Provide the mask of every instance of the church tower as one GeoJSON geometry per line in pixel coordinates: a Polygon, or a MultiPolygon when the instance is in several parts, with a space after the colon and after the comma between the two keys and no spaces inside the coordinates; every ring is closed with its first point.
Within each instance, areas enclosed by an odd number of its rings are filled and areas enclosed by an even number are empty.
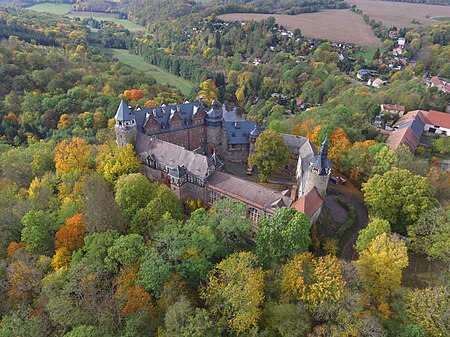
{"type": "Polygon", "coordinates": [[[328,152],[328,139],[325,139],[320,149],[319,154],[315,156],[310,164],[309,169],[308,176],[306,177],[304,195],[308,194],[310,190],[316,187],[319,194],[323,197],[325,196],[328,183],[331,172],[332,162],[327,158],[328,152]]]}
{"type": "Polygon", "coordinates": [[[212,102],[212,108],[207,113],[206,119],[207,135],[207,144],[208,148],[207,150],[208,154],[213,154],[216,150],[219,154],[221,153],[222,127],[222,122],[223,116],[222,112],[218,107],[218,103],[215,99],[212,102]]]}
{"type": "Polygon", "coordinates": [[[123,99],[122,99],[118,108],[117,112],[115,116],[115,124],[116,142],[119,147],[122,147],[129,143],[133,143],[136,138],[136,122],[134,113],[132,112],[123,99]]]}

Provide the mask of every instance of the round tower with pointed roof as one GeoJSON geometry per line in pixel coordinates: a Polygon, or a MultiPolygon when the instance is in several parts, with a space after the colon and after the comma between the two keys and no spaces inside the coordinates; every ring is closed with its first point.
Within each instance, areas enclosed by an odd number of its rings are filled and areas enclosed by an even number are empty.
{"type": "Polygon", "coordinates": [[[222,127],[223,117],[222,111],[218,107],[218,102],[215,100],[213,100],[211,109],[207,113],[205,118],[207,131],[207,137],[208,151],[211,155],[215,151],[221,152],[222,127]]]}
{"type": "Polygon", "coordinates": [[[119,106],[115,116],[115,126],[116,142],[119,147],[125,146],[126,144],[134,142],[136,137],[136,124],[135,115],[127,105],[125,101],[122,99],[119,106]]]}
{"type": "Polygon", "coordinates": [[[328,152],[328,139],[326,138],[323,142],[319,152],[316,156],[314,156],[310,165],[307,178],[306,179],[305,184],[304,195],[308,194],[315,186],[320,195],[323,197],[325,196],[328,183],[331,172],[332,162],[327,158],[328,152]]]}
{"type": "Polygon", "coordinates": [[[250,132],[249,137],[250,148],[249,149],[249,155],[253,153],[254,153],[255,148],[257,139],[260,134],[260,132],[257,124],[256,123],[254,129],[250,132]]]}

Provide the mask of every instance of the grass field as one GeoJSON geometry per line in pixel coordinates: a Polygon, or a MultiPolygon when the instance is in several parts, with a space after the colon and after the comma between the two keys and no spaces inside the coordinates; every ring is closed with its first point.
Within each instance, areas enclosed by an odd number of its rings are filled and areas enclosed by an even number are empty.
{"type": "Polygon", "coordinates": [[[72,4],[52,3],[40,3],[26,8],[32,10],[33,10],[37,12],[44,12],[52,14],[60,15],[64,15],[70,12],[72,8],[72,4]]]}
{"type": "MultiPolygon", "coordinates": [[[[355,53],[350,56],[352,56],[356,58],[359,58],[360,56],[365,60],[372,61],[375,53],[378,48],[372,47],[362,47],[360,52],[355,53]]],[[[386,49],[384,48],[379,48],[381,54],[386,49]]]]}
{"type": "Polygon", "coordinates": [[[439,23],[441,23],[431,17],[450,17],[450,6],[446,6],[422,4],[373,0],[347,0],[347,3],[354,4],[372,19],[380,21],[386,26],[407,27],[415,27],[419,26],[410,22],[414,19],[419,21],[421,25],[426,26],[439,23]]]}
{"type": "Polygon", "coordinates": [[[150,64],[144,61],[142,57],[133,54],[129,54],[127,50],[117,49],[103,49],[105,53],[111,54],[115,57],[121,62],[135,68],[145,72],[152,76],[159,83],[165,83],[175,87],[179,89],[185,95],[189,94],[191,90],[194,86],[193,83],[178,76],[176,76],[166,71],[159,67],[150,64]]]}
{"type": "Polygon", "coordinates": [[[382,43],[373,33],[370,27],[364,21],[362,17],[348,10],[325,10],[320,12],[295,15],[253,14],[255,13],[237,13],[221,15],[220,18],[224,20],[262,20],[271,16],[275,17],[277,23],[291,30],[300,28],[303,35],[307,37],[328,40],[334,42],[346,42],[364,46],[381,47],[382,43]]]}
{"type": "Polygon", "coordinates": [[[122,19],[120,19],[110,14],[105,13],[104,16],[102,13],[94,12],[71,12],[66,15],[72,18],[75,17],[84,18],[88,18],[92,17],[93,19],[101,21],[102,20],[111,21],[117,24],[121,24],[125,28],[131,31],[137,32],[138,31],[144,31],[147,29],[144,27],[136,24],[128,20],[122,19]]]}
{"type": "Polygon", "coordinates": [[[134,32],[141,31],[145,31],[145,27],[136,24],[130,21],[118,18],[116,14],[103,13],[95,12],[71,12],[72,8],[72,4],[50,3],[42,3],[26,8],[39,12],[43,12],[60,15],[66,15],[71,18],[76,17],[84,18],[87,17],[91,17],[97,20],[106,20],[114,22],[114,23],[123,25],[127,29],[134,32]]]}

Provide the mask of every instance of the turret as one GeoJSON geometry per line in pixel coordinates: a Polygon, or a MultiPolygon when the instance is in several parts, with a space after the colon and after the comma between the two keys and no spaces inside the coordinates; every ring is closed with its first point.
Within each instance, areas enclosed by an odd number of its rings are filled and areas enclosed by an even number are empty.
{"type": "Polygon", "coordinates": [[[256,142],[257,139],[260,133],[259,129],[257,124],[255,122],[255,126],[254,129],[250,132],[249,137],[250,148],[249,149],[249,154],[250,154],[254,153],[256,142]]]}
{"type": "Polygon", "coordinates": [[[115,116],[115,125],[116,141],[117,145],[121,147],[127,145],[125,144],[131,143],[135,140],[136,134],[136,124],[135,115],[127,105],[123,99],[122,99],[119,106],[115,116]]]}
{"type": "Polygon", "coordinates": [[[223,116],[222,112],[218,107],[218,102],[215,100],[213,100],[211,109],[207,113],[205,118],[207,130],[207,134],[208,152],[212,153],[217,150],[220,154],[221,149],[222,131],[222,126],[223,116]]]}
{"type": "Polygon", "coordinates": [[[315,156],[312,161],[309,168],[308,176],[305,183],[306,186],[303,194],[307,194],[312,188],[316,187],[319,194],[323,197],[325,196],[331,170],[332,165],[331,161],[327,158],[328,152],[328,139],[325,139],[322,144],[318,155],[315,156]]]}

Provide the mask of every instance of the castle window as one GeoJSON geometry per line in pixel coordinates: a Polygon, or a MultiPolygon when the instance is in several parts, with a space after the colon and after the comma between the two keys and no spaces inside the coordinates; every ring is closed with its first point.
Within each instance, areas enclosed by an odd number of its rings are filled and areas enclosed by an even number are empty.
{"type": "Polygon", "coordinates": [[[121,126],[122,126],[122,122],[120,121],[118,121],[118,125],[121,126]]]}
{"type": "Polygon", "coordinates": [[[193,182],[193,177],[191,175],[187,175],[187,181],[189,182],[193,182]]]}
{"type": "Polygon", "coordinates": [[[259,210],[255,208],[251,207],[248,208],[248,213],[249,217],[253,222],[257,223],[260,215],[259,214],[259,210]]]}
{"type": "Polygon", "coordinates": [[[212,204],[216,201],[221,199],[219,194],[215,191],[209,191],[208,197],[208,201],[211,205],[212,204]]]}

